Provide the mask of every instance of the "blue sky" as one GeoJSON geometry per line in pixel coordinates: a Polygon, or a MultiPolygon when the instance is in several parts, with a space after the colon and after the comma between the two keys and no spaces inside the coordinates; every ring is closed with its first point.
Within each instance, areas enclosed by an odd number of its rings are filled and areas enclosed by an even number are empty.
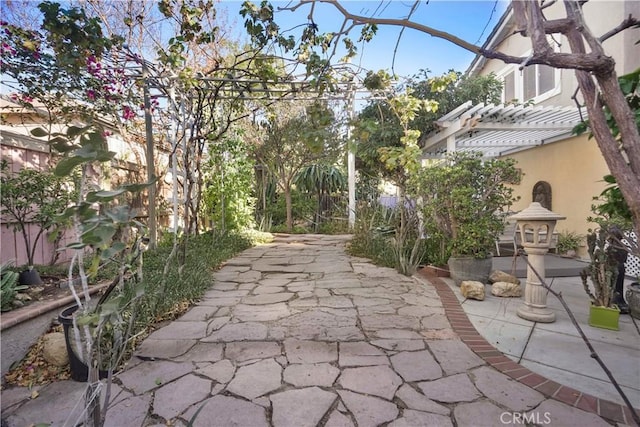
{"type": "MultiPolygon", "coordinates": [[[[508,5],[506,0],[470,0],[464,1],[442,0],[421,1],[410,20],[456,35],[469,42],[481,45],[486,39],[508,5]]],[[[473,59],[473,54],[448,42],[411,29],[405,29],[396,54],[394,70],[399,76],[410,76],[422,69],[430,69],[433,75],[443,74],[450,69],[464,72],[473,59]]],[[[401,27],[380,27],[373,41],[364,45],[358,45],[360,56],[352,61],[365,68],[374,70],[383,69],[390,71],[393,64],[393,54],[401,27]]],[[[358,15],[400,19],[407,17],[415,1],[368,1],[344,0],[340,3],[351,12],[358,15]]],[[[314,12],[314,19],[321,32],[338,31],[344,18],[331,5],[318,3],[314,12]]],[[[284,30],[307,22],[310,5],[306,5],[295,12],[281,11],[276,13],[276,21],[284,30]]],[[[241,1],[223,1],[221,6],[228,8],[229,17],[233,20],[241,6],[241,1]]],[[[294,1],[288,2],[278,1],[272,3],[275,8],[298,3],[294,1]]],[[[355,42],[359,36],[359,29],[355,29],[351,36],[355,42]]],[[[238,25],[243,26],[242,17],[237,17],[238,25]]]]}

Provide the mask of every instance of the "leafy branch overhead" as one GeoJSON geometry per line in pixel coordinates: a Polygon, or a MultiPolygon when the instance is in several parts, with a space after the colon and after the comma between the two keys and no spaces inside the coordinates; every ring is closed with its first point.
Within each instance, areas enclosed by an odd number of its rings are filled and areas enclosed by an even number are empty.
{"type": "MultiPolygon", "coordinates": [[[[478,55],[523,67],[535,64],[544,64],[553,68],[574,70],[582,98],[582,105],[589,115],[589,125],[611,173],[615,178],[632,214],[635,233],[640,235],[640,174],[640,134],[637,121],[637,108],[630,107],[617,78],[614,59],[608,54],[603,45],[604,41],[630,28],[637,28],[640,24],[637,16],[630,15],[601,35],[594,34],[585,19],[582,8],[589,3],[577,0],[564,0],[564,17],[549,20],[545,15],[545,8],[550,5],[546,1],[512,0],[510,8],[515,23],[515,35],[529,38],[533,49],[528,56],[514,56],[495,50],[490,46],[478,46],[453,35],[409,18],[397,19],[378,16],[364,16],[352,13],[345,7],[346,2],[331,0],[302,0],[285,5],[280,11],[294,11],[306,7],[308,11],[308,25],[314,26],[314,33],[332,34],[331,42],[334,50],[326,49],[327,55],[319,62],[313,62],[313,72],[319,75],[328,75],[330,68],[330,63],[339,40],[347,37],[356,28],[369,28],[374,32],[375,27],[386,26],[410,28],[428,35],[445,40],[478,55]],[[314,9],[320,3],[326,3],[335,9],[343,18],[337,30],[329,29],[322,33],[320,29],[315,30],[314,9]],[[569,49],[557,52],[551,43],[560,36],[566,37],[569,49]],[[607,110],[617,125],[617,130],[612,130],[608,124],[607,110]]],[[[273,9],[268,2],[263,2],[260,9],[245,3],[245,10],[263,10],[269,12],[262,16],[258,13],[248,15],[256,37],[261,37],[263,41],[277,43],[282,32],[273,19],[273,9]]],[[[289,39],[287,49],[308,49],[316,47],[308,37],[292,47],[289,39]]]]}

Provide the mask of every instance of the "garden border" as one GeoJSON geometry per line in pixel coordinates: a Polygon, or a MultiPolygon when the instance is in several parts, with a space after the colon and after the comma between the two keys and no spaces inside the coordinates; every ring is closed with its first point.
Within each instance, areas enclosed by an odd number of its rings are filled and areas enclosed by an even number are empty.
{"type": "MultiPolygon", "coordinates": [[[[4,376],[11,368],[14,363],[23,359],[29,350],[46,331],[50,329],[52,322],[57,318],[61,308],[76,303],[72,294],[57,299],[48,301],[38,301],[21,308],[16,309],[0,314],[0,328],[2,339],[2,349],[1,381],[4,385],[4,376]]],[[[89,290],[91,295],[98,293],[109,286],[109,281],[92,286],[89,290]]]]}
{"type": "MultiPolygon", "coordinates": [[[[68,295],[57,300],[47,301],[35,302],[24,307],[16,309],[0,314],[0,331],[3,331],[24,322],[32,319],[60,307],[74,303],[75,299],[73,295],[68,295]]],[[[110,282],[105,282],[89,288],[90,295],[93,295],[107,287],[110,282]]]]}
{"type": "MultiPolygon", "coordinates": [[[[489,365],[515,380],[530,387],[548,397],[571,406],[597,415],[610,421],[633,425],[632,415],[628,407],[590,395],[548,379],[513,361],[492,345],[478,332],[469,319],[451,288],[439,277],[423,269],[419,269],[418,275],[433,285],[441,300],[448,320],[453,330],[466,345],[489,365]]],[[[640,408],[635,410],[640,415],[640,408]]]]}

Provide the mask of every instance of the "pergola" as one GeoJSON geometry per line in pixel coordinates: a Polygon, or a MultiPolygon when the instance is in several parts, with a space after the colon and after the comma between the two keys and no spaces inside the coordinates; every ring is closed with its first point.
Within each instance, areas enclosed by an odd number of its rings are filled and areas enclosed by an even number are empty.
{"type": "Polygon", "coordinates": [[[576,107],[567,107],[479,104],[475,105],[468,101],[442,117],[436,122],[441,130],[428,136],[423,143],[423,159],[442,158],[447,152],[460,151],[468,151],[481,152],[483,156],[489,158],[507,155],[532,147],[541,145],[564,139],[570,136],[573,128],[587,117],[576,107]]]}
{"type": "MultiPolygon", "coordinates": [[[[355,73],[351,73],[351,78],[335,83],[332,90],[319,90],[306,79],[301,77],[279,81],[270,81],[259,79],[230,77],[224,78],[207,77],[200,75],[193,79],[201,86],[197,89],[215,94],[215,99],[220,101],[225,100],[248,101],[261,102],[267,104],[284,101],[296,101],[314,99],[343,102],[344,106],[347,139],[351,135],[349,122],[353,117],[356,100],[370,100],[375,98],[355,79],[355,73]]],[[[168,97],[168,107],[173,110],[172,126],[175,134],[180,122],[180,113],[185,111],[184,103],[193,96],[175,90],[176,77],[160,77],[150,78],[148,71],[149,63],[143,62],[139,76],[144,83],[145,95],[146,152],[148,159],[154,159],[153,127],[151,119],[149,102],[151,89],[167,93],[160,96],[168,97]]],[[[355,154],[353,149],[347,149],[348,190],[348,220],[351,227],[355,222],[355,154]]],[[[171,165],[173,193],[172,199],[174,228],[178,221],[178,186],[177,177],[180,173],[175,155],[171,165]]],[[[149,190],[149,232],[152,242],[156,242],[155,199],[155,191],[149,190]]],[[[179,147],[183,150],[187,149],[185,137],[179,142],[176,134],[171,139],[172,153],[179,147]]],[[[148,178],[151,182],[155,175],[152,162],[147,162],[148,178]]]]}

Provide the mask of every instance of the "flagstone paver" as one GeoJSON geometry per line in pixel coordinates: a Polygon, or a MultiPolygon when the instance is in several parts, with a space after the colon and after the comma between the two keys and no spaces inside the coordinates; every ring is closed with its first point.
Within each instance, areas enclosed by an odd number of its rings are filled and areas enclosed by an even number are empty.
{"type": "Polygon", "coordinates": [[[250,399],[256,398],[274,390],[278,389],[281,385],[282,368],[274,359],[267,359],[253,364],[241,367],[236,372],[236,374],[232,381],[228,384],[227,389],[234,394],[250,399]]]}
{"type": "Polygon", "coordinates": [[[429,347],[442,368],[447,375],[451,375],[467,371],[472,368],[484,365],[484,361],[469,349],[463,342],[457,339],[451,340],[435,340],[429,343],[429,347]]]}
{"type": "Polygon", "coordinates": [[[346,342],[340,343],[339,365],[342,367],[353,366],[382,365],[389,364],[389,360],[386,354],[380,349],[364,341],[360,341],[356,342],[346,342]]]}
{"type": "Polygon", "coordinates": [[[155,339],[147,338],[140,346],[136,352],[137,357],[156,358],[165,359],[178,358],[191,350],[198,342],[197,340],[184,340],[180,339],[170,340],[155,339]]]}
{"type": "Polygon", "coordinates": [[[405,383],[396,393],[396,397],[403,401],[407,408],[427,412],[443,415],[449,415],[451,411],[448,407],[439,404],[417,391],[409,385],[405,383]]]}
{"type": "Polygon", "coordinates": [[[395,404],[377,397],[368,396],[344,390],[346,391],[338,391],[341,398],[347,408],[353,415],[359,427],[373,427],[393,420],[397,417],[399,410],[395,404]]]}
{"type": "Polygon", "coordinates": [[[194,404],[190,411],[185,413],[184,419],[190,420],[198,409],[202,408],[195,418],[194,427],[222,427],[237,426],[268,427],[265,409],[259,405],[240,399],[221,395],[217,395],[202,403],[194,404]]]}
{"type": "Polygon", "coordinates": [[[343,388],[369,395],[378,396],[391,400],[393,397],[397,388],[402,384],[402,379],[392,369],[387,366],[372,366],[370,367],[347,368],[342,370],[342,373],[338,381],[343,388]]]}
{"type": "Polygon", "coordinates": [[[486,396],[496,402],[517,411],[525,411],[535,407],[544,400],[544,396],[539,392],[532,389],[489,367],[484,366],[472,371],[469,375],[473,378],[476,388],[486,396]]]}
{"type": "MultiPolygon", "coordinates": [[[[153,332],[138,349],[127,368],[116,376],[111,408],[107,414],[107,426],[186,425],[196,413],[194,426],[266,426],[270,427],[323,425],[327,427],[412,426],[491,426],[509,424],[503,413],[541,417],[542,425],[551,417],[551,425],[609,425],[601,417],[553,399],[503,374],[472,351],[455,333],[460,313],[451,314],[439,284],[399,275],[392,269],[375,266],[365,259],[347,256],[344,249],[349,236],[277,235],[275,242],[250,249],[232,259],[213,275],[214,283],[197,304],[182,317],[153,332]]],[[[15,427],[46,422],[61,426],[84,391],[84,384],[67,381],[43,387],[34,400],[29,390],[2,393],[3,426],[15,427]]]]}
{"type": "Polygon", "coordinates": [[[233,342],[226,345],[225,356],[228,360],[239,362],[255,359],[262,359],[279,356],[281,352],[280,344],[276,342],[255,342],[251,341],[249,342],[233,342]]]}
{"type": "Polygon", "coordinates": [[[405,410],[401,417],[389,424],[389,427],[404,427],[427,426],[443,426],[441,427],[454,426],[450,418],[446,416],[411,410],[405,410]]]}
{"type": "Polygon", "coordinates": [[[309,387],[272,394],[270,398],[273,405],[273,413],[272,420],[273,424],[278,426],[303,427],[311,427],[316,426],[329,409],[338,396],[334,393],[324,391],[317,387],[309,387]]]}
{"type": "Polygon", "coordinates": [[[231,361],[227,359],[215,363],[209,364],[202,366],[195,370],[195,374],[203,375],[212,379],[220,383],[226,384],[232,379],[235,372],[235,367],[231,361]]]}
{"type": "Polygon", "coordinates": [[[329,417],[324,427],[354,427],[354,425],[350,418],[343,414],[337,410],[334,410],[329,417]]]}
{"type": "Polygon", "coordinates": [[[501,425],[513,425],[512,421],[511,412],[505,410],[488,401],[477,401],[475,402],[458,404],[454,410],[454,417],[459,427],[474,427],[480,425],[493,425],[497,419],[501,425]]]}
{"type": "Polygon", "coordinates": [[[321,363],[317,364],[296,364],[287,366],[284,371],[284,381],[297,387],[312,386],[316,386],[331,387],[340,373],[339,369],[327,363],[321,363]]]}
{"type": "Polygon", "coordinates": [[[211,381],[204,379],[192,374],[189,374],[159,388],[154,394],[154,413],[166,419],[172,419],[180,414],[195,402],[203,400],[209,396],[212,386],[211,381]]]}
{"type": "Polygon", "coordinates": [[[202,321],[175,321],[160,329],[152,333],[149,337],[149,339],[164,340],[174,340],[177,336],[181,339],[197,339],[204,338],[207,334],[207,330],[208,322],[202,321]]]}
{"type": "Polygon", "coordinates": [[[430,380],[436,379],[442,377],[442,370],[429,351],[425,350],[423,351],[405,352],[401,352],[391,356],[391,362],[396,372],[407,382],[430,380]]]}
{"type": "Polygon", "coordinates": [[[151,363],[140,363],[120,374],[118,377],[124,388],[130,390],[138,395],[147,392],[172,381],[192,371],[193,367],[191,363],[185,362],[159,361],[155,361],[151,363]]]}
{"type": "Polygon", "coordinates": [[[419,382],[418,386],[426,397],[441,402],[453,403],[458,402],[469,402],[481,397],[481,395],[466,374],[457,374],[452,376],[448,376],[440,379],[428,382],[419,382]]]}

